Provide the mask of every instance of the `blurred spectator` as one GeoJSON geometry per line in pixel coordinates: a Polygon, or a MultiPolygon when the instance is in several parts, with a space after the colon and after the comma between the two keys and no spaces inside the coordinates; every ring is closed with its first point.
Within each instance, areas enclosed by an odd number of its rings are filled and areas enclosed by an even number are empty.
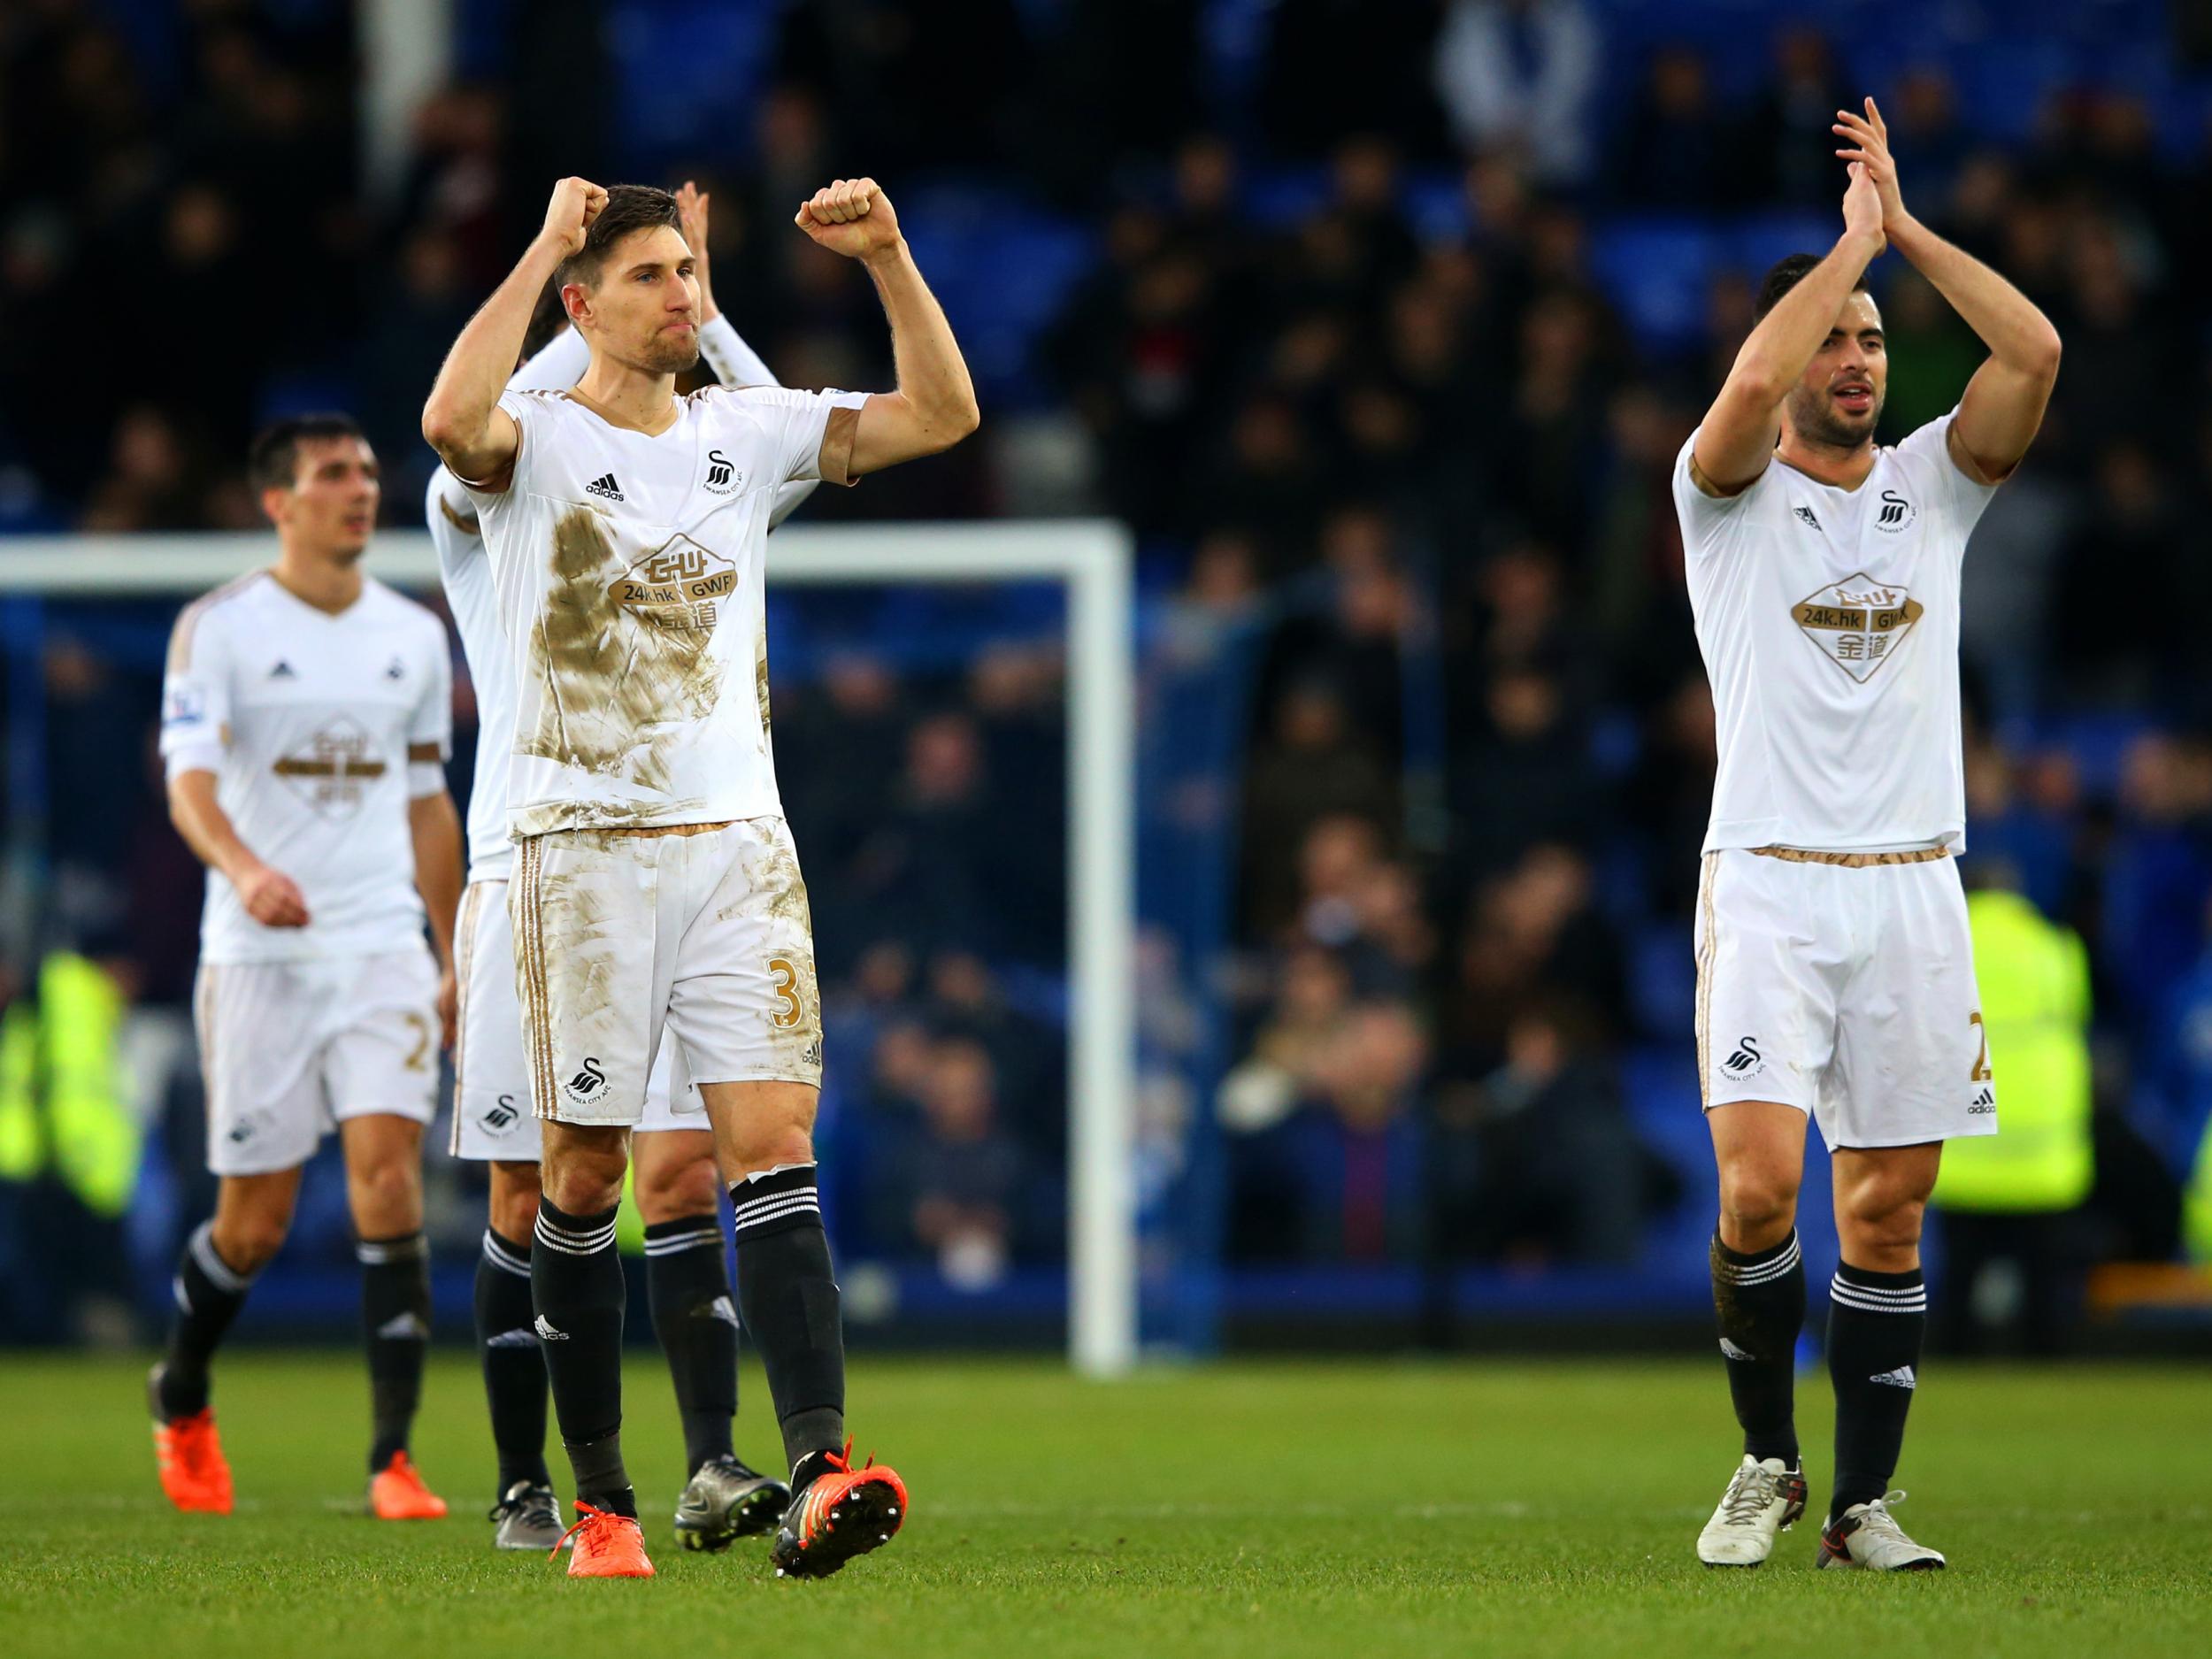
{"type": "Polygon", "coordinates": [[[1442,1208],[1447,1254],[1508,1261],[1525,1267],[1563,1263],[1624,1265],[1634,1260],[1647,1204],[1645,1156],[1623,1113],[1601,1034],[1568,999],[1535,1000],[1506,1024],[1502,1064],[1484,1075],[1446,1087],[1440,1106],[1440,1123],[1462,1148],[1446,1158],[1464,1183],[1442,1208]]]}
{"type": "Polygon", "coordinates": [[[1716,187],[1724,190],[1739,177],[1727,121],[1715,104],[1704,57],[1689,45],[1673,44],[1651,54],[1637,101],[1617,131],[1606,180],[1609,192],[1624,208],[1705,210],[1716,204],[1716,187]]]}
{"type": "Polygon", "coordinates": [[[1744,135],[1741,154],[1747,163],[1749,198],[1764,206],[1787,205],[1827,208],[1836,196],[1837,142],[1830,129],[1839,107],[1859,108],[1861,100],[1838,79],[1831,42],[1816,28],[1806,23],[1783,27],[1776,39],[1771,68],[1744,135]]]}
{"type": "Polygon", "coordinates": [[[1600,66],[1598,31],[1582,0],[1452,0],[1437,44],[1436,81],[1458,142],[1470,151],[1509,148],[1525,157],[1534,176],[1547,184],[1579,184],[1589,171],[1590,104],[1600,66]]]}
{"type": "Polygon", "coordinates": [[[900,1210],[912,1245],[933,1257],[948,1282],[968,1290],[986,1289],[1003,1277],[1014,1250],[1017,1217],[1023,1201],[1026,1173],[1019,1148],[996,1130],[996,1076],[987,1050],[975,1041],[950,1040],[935,1046],[921,1086],[919,1133],[899,1160],[900,1210]]]}

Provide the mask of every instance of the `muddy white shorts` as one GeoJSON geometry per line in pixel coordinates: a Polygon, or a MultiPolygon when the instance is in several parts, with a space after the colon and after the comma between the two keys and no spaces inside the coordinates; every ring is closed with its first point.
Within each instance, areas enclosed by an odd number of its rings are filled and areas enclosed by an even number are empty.
{"type": "Polygon", "coordinates": [[[1698,1061],[1706,1108],[1747,1100],[1779,1102],[1813,1115],[1830,1148],[1899,1146],[1996,1132],[1996,1093],[1973,968],[1968,913],[1954,859],[1910,854],[1852,856],[1726,849],[1705,855],[1696,926],[1698,1061]]]}
{"type": "Polygon", "coordinates": [[[818,1085],[821,1074],[821,1028],[807,894],[787,826],[780,817],[636,831],[562,830],[520,840],[509,895],[534,1110],[538,1117],[581,1125],[638,1125],[643,1111],[647,1079],[664,1033],[672,1037],[688,1084],[780,1079],[818,1085]]]}
{"type": "MultiPolygon", "coordinates": [[[[538,1120],[532,1111],[505,879],[470,883],[462,900],[455,933],[459,1027],[454,1054],[455,1087],[450,1151],[460,1159],[536,1163],[541,1150],[538,1120]]],[[[664,1045],[649,1077],[644,1110],[636,1127],[640,1133],[680,1129],[708,1130],[703,1102],[695,1088],[671,1087],[672,1045],[664,1045]]]]}
{"type": "Polygon", "coordinates": [[[345,1119],[383,1112],[431,1123],[435,1112],[442,1033],[436,1011],[437,969],[426,946],[324,960],[202,964],[195,988],[195,1018],[207,1098],[208,1167],[218,1176],[263,1174],[295,1168],[309,1161],[323,1136],[345,1119]]]}

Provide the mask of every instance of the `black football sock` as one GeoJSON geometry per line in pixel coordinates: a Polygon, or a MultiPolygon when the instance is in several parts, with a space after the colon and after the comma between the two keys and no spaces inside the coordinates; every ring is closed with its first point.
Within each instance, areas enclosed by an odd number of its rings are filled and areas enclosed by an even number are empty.
{"type": "Polygon", "coordinates": [[[1716,1235],[1709,1253],[1719,1345],[1724,1357],[1734,1409],[1744,1432],[1744,1451],[1756,1459],[1778,1458],[1791,1470],[1799,1466],[1799,1445],[1793,1421],[1794,1351],[1805,1313],[1806,1290],[1798,1236],[1793,1229],[1786,1240],[1766,1250],[1750,1254],[1734,1252],[1716,1235]]]}
{"type": "Polygon", "coordinates": [[[163,1418],[171,1421],[195,1414],[207,1407],[211,1388],[209,1363],[250,1293],[253,1275],[238,1272],[225,1263],[212,1241],[213,1221],[203,1223],[189,1237],[180,1257],[172,1288],[177,1310],[165,1353],[157,1405],[163,1418]]]}
{"type": "Polygon", "coordinates": [[[395,1454],[406,1450],[419,1403],[430,1330],[431,1305],[428,1253],[425,1236],[419,1231],[393,1238],[359,1240],[356,1253],[362,1268],[362,1310],[372,1392],[373,1430],[368,1464],[373,1474],[387,1468],[395,1454]]]}
{"type": "Polygon", "coordinates": [[[1925,1285],[1921,1270],[1886,1273],[1861,1269],[1842,1262],[1832,1282],[1827,1356],[1836,1399],[1834,1490],[1830,1512],[1832,1520],[1851,1506],[1884,1497],[1896,1467],[1921,1358],[1926,1317],[1925,1285]]]}
{"type": "Polygon", "coordinates": [[[839,1448],[843,1444],[845,1385],[841,1302],[819,1207],[816,1166],[810,1164],[749,1178],[732,1185],[736,1238],[738,1306],[762,1358],[789,1463],[795,1468],[810,1454],[839,1448]]]}
{"type": "Polygon", "coordinates": [[[515,1243],[487,1227],[475,1274],[474,1300],[475,1332],[498,1463],[498,1491],[503,1496],[518,1480],[549,1488],[551,1483],[543,1452],[549,1412],[546,1372],[534,1326],[530,1241],[515,1243]]]}
{"type": "Polygon", "coordinates": [[[584,1216],[569,1215],[541,1196],[534,1229],[532,1279],[537,1330],[561,1434],[574,1473],[577,1501],[634,1518],[637,1506],[621,1455],[621,1347],[626,1297],[624,1276],[615,1246],[616,1209],[584,1216]]]}
{"type": "Polygon", "coordinates": [[[712,1457],[733,1455],[732,1424],[737,1409],[738,1318],[725,1260],[725,1240],[716,1214],[705,1213],[649,1225],[646,1229],[647,1279],[652,1322],[672,1379],[685,1438],[687,1472],[694,1472],[712,1457]]]}

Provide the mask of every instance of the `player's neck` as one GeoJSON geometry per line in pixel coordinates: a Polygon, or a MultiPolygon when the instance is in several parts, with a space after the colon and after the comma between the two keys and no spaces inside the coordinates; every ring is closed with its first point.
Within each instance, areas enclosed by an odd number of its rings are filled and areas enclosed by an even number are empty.
{"type": "Polygon", "coordinates": [[[282,545],[272,572],[273,578],[288,592],[310,606],[334,616],[349,609],[361,595],[365,580],[357,560],[337,560],[282,545]]]}
{"type": "Polygon", "coordinates": [[[595,353],[588,367],[571,394],[608,423],[657,436],[675,423],[678,413],[673,396],[674,374],[648,372],[595,353]]]}
{"type": "Polygon", "coordinates": [[[1803,438],[1785,425],[1777,449],[1779,459],[1823,484],[1848,490],[1856,488],[1870,474],[1877,455],[1871,437],[1847,449],[1803,438]]]}

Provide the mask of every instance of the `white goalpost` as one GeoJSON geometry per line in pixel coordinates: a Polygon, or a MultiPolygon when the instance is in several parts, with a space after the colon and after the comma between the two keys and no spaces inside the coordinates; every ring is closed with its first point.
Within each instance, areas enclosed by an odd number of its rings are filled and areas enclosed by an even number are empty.
{"type": "MultiPolygon", "coordinates": [[[[1070,1075],[1069,1355],[1078,1371],[1101,1378],[1126,1371],[1137,1357],[1137,1263],[1133,1161],[1134,1114],[1134,703],[1131,537],[1123,526],[1102,520],[1067,520],[914,526],[787,526],[771,542],[770,586],[1057,580],[1066,591],[1070,1075]]],[[[167,535],[31,537],[0,541],[0,597],[189,597],[272,559],[271,538],[246,533],[167,535]]],[[[368,569],[394,586],[422,592],[438,588],[437,564],[427,534],[381,532],[372,548],[368,569]]]]}

